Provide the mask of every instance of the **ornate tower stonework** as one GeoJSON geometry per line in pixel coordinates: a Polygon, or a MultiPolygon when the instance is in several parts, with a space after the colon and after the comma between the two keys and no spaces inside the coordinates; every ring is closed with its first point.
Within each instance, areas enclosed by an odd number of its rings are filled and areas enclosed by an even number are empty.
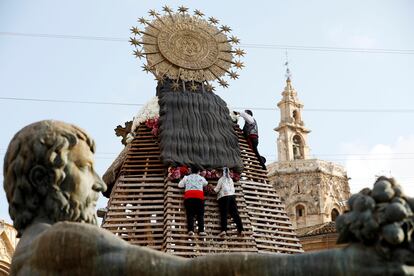
{"type": "MultiPolygon", "coordinates": [[[[268,167],[269,177],[277,192],[282,198],[286,206],[287,213],[290,218],[293,225],[297,230],[308,227],[334,221],[337,216],[345,211],[346,207],[346,201],[350,196],[350,192],[347,175],[343,168],[339,165],[326,161],[314,159],[308,159],[306,160],[297,160],[271,163],[268,167]]],[[[298,231],[299,236],[301,231],[298,231]]]]}
{"type": "Polygon", "coordinates": [[[14,251],[18,241],[17,237],[16,239],[17,232],[11,225],[0,219],[0,276],[4,276],[9,275],[10,271],[11,262],[14,251]]]}
{"type": "MultiPolygon", "coordinates": [[[[305,127],[302,117],[303,104],[299,100],[296,92],[291,83],[290,77],[287,77],[286,86],[282,94],[282,98],[278,105],[280,112],[280,122],[278,126],[275,130],[279,134],[277,142],[278,154],[278,162],[271,163],[268,167],[268,174],[270,181],[275,187],[277,192],[282,198],[286,206],[287,213],[291,219],[292,223],[297,230],[299,237],[313,226],[322,225],[334,221],[337,216],[345,211],[346,207],[346,201],[350,196],[350,191],[347,174],[342,166],[326,161],[311,158],[309,148],[307,142],[307,135],[311,131],[305,127]]],[[[303,249],[307,250],[305,244],[303,249]]]]}
{"type": "Polygon", "coordinates": [[[307,159],[309,156],[309,149],[307,145],[307,134],[311,131],[304,127],[304,123],[301,116],[303,105],[297,97],[297,93],[291,83],[290,77],[287,77],[286,86],[282,94],[282,99],[278,104],[281,119],[279,125],[275,130],[280,133],[277,141],[278,155],[278,161],[289,161],[301,159],[307,159]]]}

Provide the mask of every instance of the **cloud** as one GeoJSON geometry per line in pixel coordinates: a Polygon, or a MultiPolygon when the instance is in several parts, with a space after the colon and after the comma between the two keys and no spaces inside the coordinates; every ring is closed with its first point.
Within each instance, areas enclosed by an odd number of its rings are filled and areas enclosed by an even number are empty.
{"type": "Polygon", "coordinates": [[[398,137],[394,143],[390,145],[382,144],[378,144],[371,146],[367,146],[360,143],[356,143],[344,145],[345,153],[349,154],[345,162],[345,166],[349,177],[351,177],[350,184],[351,192],[355,193],[365,187],[371,187],[377,176],[384,175],[389,177],[392,176],[402,185],[404,193],[414,198],[414,185],[411,184],[414,182],[413,159],[414,161],[414,135],[398,137]]]}

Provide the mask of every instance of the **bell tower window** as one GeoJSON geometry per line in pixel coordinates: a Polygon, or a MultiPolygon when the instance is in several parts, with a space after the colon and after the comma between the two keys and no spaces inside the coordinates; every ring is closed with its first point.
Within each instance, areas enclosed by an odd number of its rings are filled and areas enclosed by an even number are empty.
{"type": "Polygon", "coordinates": [[[296,206],[296,218],[298,219],[305,216],[305,207],[302,205],[300,204],[296,206]]]}
{"type": "Polygon", "coordinates": [[[304,159],[303,156],[303,143],[301,138],[299,135],[295,135],[293,138],[293,146],[292,144],[293,150],[293,156],[295,160],[300,159],[304,159]]]}
{"type": "Polygon", "coordinates": [[[292,114],[292,116],[294,120],[294,121],[297,125],[300,121],[300,119],[299,112],[296,110],[294,110],[292,114]]]}
{"type": "Polygon", "coordinates": [[[331,220],[334,221],[335,221],[338,216],[339,216],[339,212],[338,210],[334,208],[331,212],[331,220]]]}

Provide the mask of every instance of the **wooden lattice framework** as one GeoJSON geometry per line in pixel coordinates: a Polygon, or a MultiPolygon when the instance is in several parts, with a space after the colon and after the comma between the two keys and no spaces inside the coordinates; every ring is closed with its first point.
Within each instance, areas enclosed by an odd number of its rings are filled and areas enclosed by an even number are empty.
{"type": "MultiPolygon", "coordinates": [[[[160,160],[160,150],[157,139],[145,125],[141,124],[136,131],[136,135],[129,147],[126,158],[122,165],[113,187],[102,226],[132,244],[145,246],[165,252],[186,257],[192,257],[214,253],[233,252],[256,252],[293,253],[302,252],[302,248],[282,203],[272,186],[268,181],[266,171],[262,169],[254,153],[250,148],[239,127],[235,125],[235,130],[238,135],[244,168],[241,180],[235,183],[237,202],[245,230],[244,237],[238,237],[234,223],[229,223],[229,236],[219,239],[220,225],[218,205],[214,195],[207,195],[205,203],[205,229],[208,236],[202,237],[196,235],[188,236],[186,226],[186,216],[183,204],[183,190],[178,188],[177,184],[166,179],[167,169],[160,160]]],[[[214,185],[217,181],[208,181],[214,185]]]]}

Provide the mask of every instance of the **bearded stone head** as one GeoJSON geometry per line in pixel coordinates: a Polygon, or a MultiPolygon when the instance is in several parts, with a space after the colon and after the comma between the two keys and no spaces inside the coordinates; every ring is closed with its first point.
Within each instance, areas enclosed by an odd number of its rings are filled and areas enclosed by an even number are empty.
{"type": "Polygon", "coordinates": [[[94,156],[95,148],[94,141],[81,129],[73,125],[62,122],[48,120],[34,123],[25,127],[16,134],[8,146],[4,161],[4,187],[9,205],[9,212],[19,236],[32,223],[37,220],[52,223],[63,221],[82,222],[96,224],[95,206],[100,192],[106,190],[106,186],[94,169],[94,156]]]}

